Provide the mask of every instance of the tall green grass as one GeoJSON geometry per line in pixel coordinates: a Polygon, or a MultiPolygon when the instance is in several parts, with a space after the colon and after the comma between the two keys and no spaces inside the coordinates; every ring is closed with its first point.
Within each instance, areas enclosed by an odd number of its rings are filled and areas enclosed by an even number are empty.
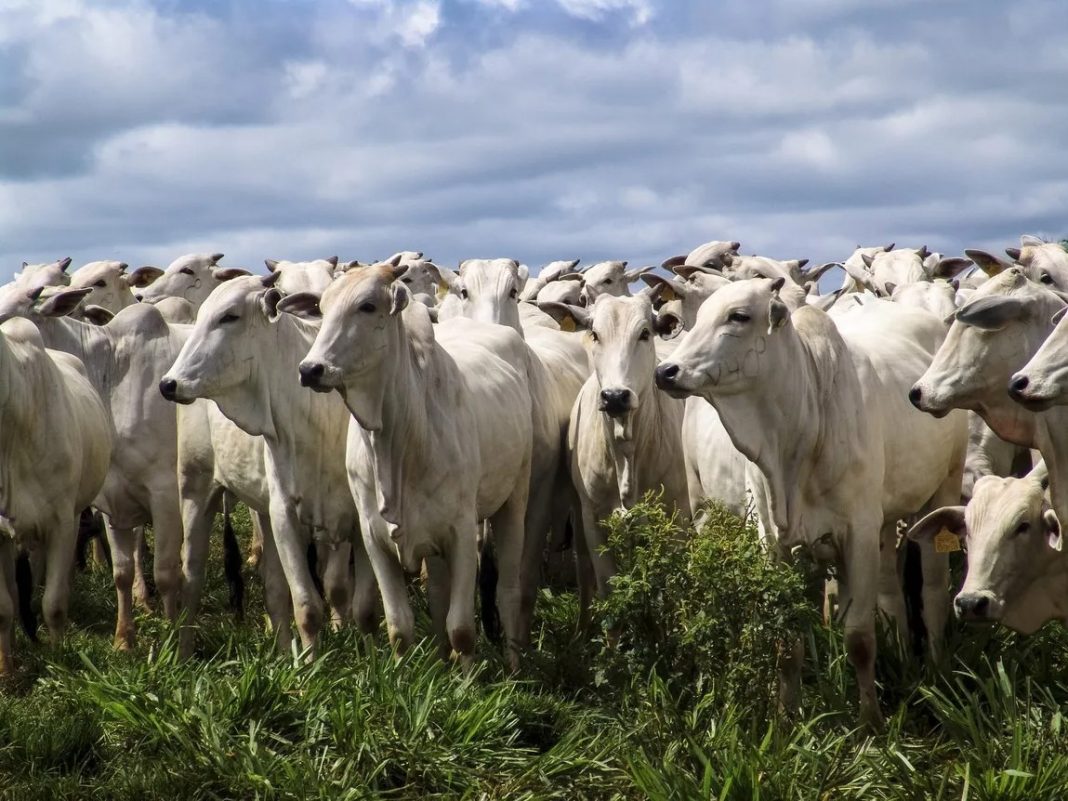
{"type": "Polygon", "coordinates": [[[394,660],[382,635],[370,642],[351,631],[325,634],[321,657],[311,664],[274,653],[263,630],[258,584],[252,582],[250,622],[237,626],[225,609],[226,595],[218,568],[211,577],[196,659],[179,662],[172,632],[154,616],[141,616],[139,651],[129,655],[110,650],[113,603],[109,576],[95,571],[76,577],[72,634],[59,650],[18,640],[19,675],[0,691],[0,798],[9,799],[327,799],[400,798],[575,799],[1056,799],[1068,797],[1068,635],[1052,626],[1027,640],[995,629],[953,630],[944,665],[917,664],[883,641],[878,666],[888,730],[875,738],[855,729],[855,690],[839,633],[823,628],[812,610],[806,577],[763,556],[752,528],[715,509],[705,530],[693,536],[652,503],[610,520],[610,540],[622,567],[612,598],[598,606],[593,633],[575,637],[575,596],[543,590],[538,601],[534,648],[520,676],[509,676],[495,650],[482,644],[479,665],[469,676],[437,659],[428,643],[394,660]],[[775,713],[775,669],[779,644],[798,633],[807,644],[802,718],[786,724],[775,713]]]}

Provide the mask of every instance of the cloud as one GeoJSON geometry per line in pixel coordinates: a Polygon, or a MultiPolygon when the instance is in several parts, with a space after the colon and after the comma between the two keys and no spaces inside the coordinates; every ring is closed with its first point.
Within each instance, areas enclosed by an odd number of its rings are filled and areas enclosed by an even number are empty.
{"type": "Polygon", "coordinates": [[[469,256],[509,255],[536,265],[558,258],[623,258],[647,264],[711,239],[740,239],[746,252],[824,260],[845,257],[857,243],[900,242],[955,253],[966,247],[1004,247],[1024,231],[1063,235],[1068,217],[1068,167],[1061,155],[1068,132],[1068,97],[1056,90],[1068,79],[1068,58],[1054,40],[1034,32],[1066,28],[1068,7],[1042,0],[897,5],[805,0],[805,14],[783,0],[667,3],[566,0],[550,4],[495,0],[324,0],[314,3],[232,0],[179,4],[121,0],[106,5],[52,0],[0,6],[0,280],[25,260],[120,258],[132,264],[169,261],[184,251],[220,250],[232,264],[259,265],[263,259],[334,255],[363,259],[418,248],[447,263],[469,256]]]}

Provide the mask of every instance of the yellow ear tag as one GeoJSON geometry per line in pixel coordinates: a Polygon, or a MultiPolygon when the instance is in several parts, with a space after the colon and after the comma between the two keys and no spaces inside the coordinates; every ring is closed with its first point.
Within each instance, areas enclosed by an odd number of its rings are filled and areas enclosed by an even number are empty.
{"type": "Polygon", "coordinates": [[[934,544],[936,553],[949,553],[961,550],[960,540],[958,536],[944,527],[934,538],[934,544]]]}
{"type": "Polygon", "coordinates": [[[576,325],[574,319],[569,316],[563,319],[559,324],[561,330],[563,331],[572,332],[576,331],[576,325]]]}
{"type": "Polygon", "coordinates": [[[668,285],[664,285],[664,287],[660,293],[660,298],[666,302],[675,300],[678,298],[678,294],[668,285]]]}
{"type": "Polygon", "coordinates": [[[440,281],[437,286],[436,296],[438,300],[442,299],[448,294],[449,288],[447,283],[443,281],[440,281]]]}

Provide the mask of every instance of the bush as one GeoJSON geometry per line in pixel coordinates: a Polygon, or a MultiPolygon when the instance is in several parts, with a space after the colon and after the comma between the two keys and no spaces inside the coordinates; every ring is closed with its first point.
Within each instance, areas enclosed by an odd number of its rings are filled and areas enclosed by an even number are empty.
{"type": "Polygon", "coordinates": [[[685,709],[710,692],[730,698],[733,705],[762,721],[769,715],[776,700],[778,654],[782,645],[817,622],[816,610],[807,596],[805,579],[797,568],[770,558],[759,543],[756,528],[721,507],[709,506],[700,531],[682,523],[650,499],[628,511],[615,513],[607,522],[609,548],[617,558],[618,571],[611,596],[599,606],[607,629],[619,635],[618,647],[601,650],[599,681],[617,687],[629,685],[631,677],[656,675],[685,709]]]}

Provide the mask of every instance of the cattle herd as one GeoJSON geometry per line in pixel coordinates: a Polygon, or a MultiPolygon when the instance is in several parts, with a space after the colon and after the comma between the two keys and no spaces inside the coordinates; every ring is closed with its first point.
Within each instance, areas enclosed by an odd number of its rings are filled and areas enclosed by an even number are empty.
{"type": "MultiPolygon", "coordinates": [[[[616,567],[599,521],[654,491],[685,519],[714,499],[741,513],[752,508],[768,551],[787,560],[804,550],[833,569],[848,658],[856,671],[862,722],[881,723],[874,679],[876,609],[906,633],[910,624],[903,589],[904,532],[919,550],[923,628],[935,656],[952,606],[948,553],[966,547],[967,576],[952,605],[957,617],[1033,632],[1049,619],[1068,620],[1068,568],[1059,521],[1068,518],[1068,250],[1028,235],[1004,259],[978,249],[950,258],[918,248],[861,247],[844,260],[805,270],[806,262],[739,255],[739,242],[710,242],[653,269],[627,270],[627,262],[552,262],[535,277],[513,259],[467,259],[453,272],[409,251],[376,263],[267,261],[266,276],[219,265],[221,254],[188,254],[162,269],[99,260],[69,273],[70,260],[24,266],[0,295],[0,671],[11,672],[14,621],[28,602],[27,582],[44,581],[42,612],[52,640],[63,636],[80,513],[90,506],[104,515],[117,597],[116,648],[133,647],[143,525],[153,526],[155,582],[165,617],[182,623],[179,649],[191,653],[214,515],[235,498],[251,510],[266,610],[279,648],[290,649],[293,623],[311,659],[324,622],[375,630],[383,613],[392,645],[403,650],[415,637],[406,573],[423,572],[435,637],[442,651],[470,664],[476,643],[476,593],[492,551],[495,603],[507,658],[517,668],[526,649],[546,553],[570,541],[584,626],[591,598],[608,592],[616,567]],[[817,280],[833,265],[845,269],[841,289],[821,295],[817,280]]],[[[797,644],[782,653],[782,701],[797,703],[801,654],[797,644]]]]}

